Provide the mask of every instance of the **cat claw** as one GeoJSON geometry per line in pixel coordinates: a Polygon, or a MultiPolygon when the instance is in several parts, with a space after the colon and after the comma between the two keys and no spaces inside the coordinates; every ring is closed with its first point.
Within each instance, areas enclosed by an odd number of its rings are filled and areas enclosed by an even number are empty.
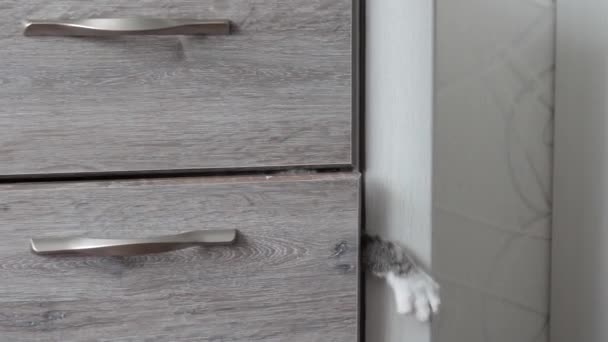
{"type": "Polygon", "coordinates": [[[438,313],[440,305],[439,286],[430,276],[420,269],[415,269],[407,274],[402,275],[398,275],[393,272],[389,272],[386,276],[387,281],[393,290],[396,302],[397,312],[401,314],[408,314],[415,313],[416,318],[422,322],[428,321],[432,315],[438,313]]]}

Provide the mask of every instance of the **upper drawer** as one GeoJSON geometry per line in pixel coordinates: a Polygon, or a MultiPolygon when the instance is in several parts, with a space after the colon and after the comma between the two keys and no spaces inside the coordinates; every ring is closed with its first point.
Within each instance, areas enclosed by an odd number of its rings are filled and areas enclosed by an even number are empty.
{"type": "Polygon", "coordinates": [[[172,2],[157,0],[94,0],[22,1],[8,0],[0,5],[0,175],[190,169],[267,168],[286,166],[350,166],[352,159],[353,68],[352,55],[352,18],[353,0],[183,0],[172,2]],[[170,18],[229,19],[232,23],[232,35],[221,36],[125,36],[109,38],[79,37],[24,37],[21,21],[27,19],[138,17],[170,18]]]}

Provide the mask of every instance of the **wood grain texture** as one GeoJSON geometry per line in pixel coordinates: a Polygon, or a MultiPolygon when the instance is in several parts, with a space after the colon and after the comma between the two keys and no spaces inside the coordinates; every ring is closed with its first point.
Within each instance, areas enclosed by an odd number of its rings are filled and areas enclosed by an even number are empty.
{"type": "Polygon", "coordinates": [[[136,181],[25,183],[0,185],[0,334],[2,341],[21,342],[76,342],[93,341],[124,342],[237,341],[352,342],[357,340],[359,176],[350,174],[328,174],[295,176],[161,179],[136,181]],[[169,253],[123,258],[99,257],[40,257],[29,252],[28,237],[89,234],[98,237],[139,237],[206,228],[238,228],[241,234],[235,246],[191,248],[169,253]]]}
{"type": "Polygon", "coordinates": [[[156,0],[30,1],[6,0],[0,4],[0,167],[0,175],[14,175],[59,173],[252,167],[348,165],[352,162],[352,0],[181,0],[177,2],[156,0]],[[20,21],[26,19],[44,19],[131,16],[214,19],[231,19],[235,26],[231,36],[146,36],[110,38],[24,37],[20,21]]]}

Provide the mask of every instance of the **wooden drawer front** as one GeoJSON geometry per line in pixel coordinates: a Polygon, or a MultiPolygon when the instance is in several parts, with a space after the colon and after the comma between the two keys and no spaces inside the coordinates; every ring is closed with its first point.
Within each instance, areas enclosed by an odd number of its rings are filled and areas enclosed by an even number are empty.
{"type": "Polygon", "coordinates": [[[56,0],[4,0],[0,6],[0,175],[190,169],[265,168],[293,165],[349,165],[351,161],[352,79],[352,0],[182,0],[178,1],[146,0],[56,0]],[[24,37],[21,19],[136,17],[226,19],[233,21],[233,34],[228,36],[127,36],[114,38],[24,37]]]}
{"type": "Polygon", "coordinates": [[[17,184],[0,186],[0,268],[0,335],[3,341],[19,342],[120,341],[282,341],[319,341],[352,342],[357,339],[358,243],[358,176],[337,174],[335,175],[195,179],[175,179],[143,181],[17,184]],[[190,248],[168,253],[129,257],[36,256],[29,251],[27,238],[85,234],[100,237],[141,237],[206,228],[238,228],[241,234],[236,245],[204,248],[190,248]]]}

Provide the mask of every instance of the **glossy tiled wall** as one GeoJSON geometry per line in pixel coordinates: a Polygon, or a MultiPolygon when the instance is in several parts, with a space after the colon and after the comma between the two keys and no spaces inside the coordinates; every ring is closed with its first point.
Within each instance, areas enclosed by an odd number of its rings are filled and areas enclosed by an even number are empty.
{"type": "Polygon", "coordinates": [[[434,159],[433,269],[442,284],[443,312],[433,324],[433,342],[543,342],[547,340],[551,195],[552,135],[555,2],[550,0],[436,0],[436,48],[434,159]]]}

